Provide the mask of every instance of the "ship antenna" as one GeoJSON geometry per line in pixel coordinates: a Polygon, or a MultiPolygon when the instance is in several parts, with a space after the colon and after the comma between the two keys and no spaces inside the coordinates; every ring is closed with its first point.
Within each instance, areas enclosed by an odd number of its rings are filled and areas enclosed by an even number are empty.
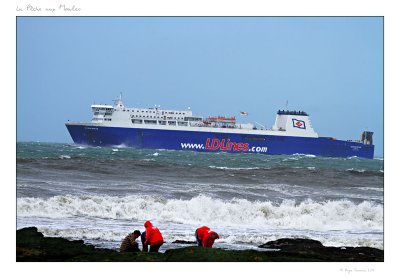
{"type": "Polygon", "coordinates": [[[114,101],[114,104],[115,106],[123,104],[122,103],[122,93],[121,91],[119,96],[118,99],[112,101],[114,101]]]}

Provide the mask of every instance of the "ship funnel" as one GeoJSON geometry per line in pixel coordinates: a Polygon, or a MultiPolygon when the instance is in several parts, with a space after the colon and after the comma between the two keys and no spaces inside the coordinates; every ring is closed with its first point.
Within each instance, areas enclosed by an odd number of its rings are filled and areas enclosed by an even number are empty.
{"type": "Polygon", "coordinates": [[[361,136],[361,140],[363,144],[367,145],[371,145],[373,144],[373,140],[372,138],[373,136],[373,132],[369,131],[363,131],[361,136]]]}
{"type": "Polygon", "coordinates": [[[302,111],[279,110],[276,115],[275,124],[273,125],[272,130],[286,132],[285,135],[292,136],[314,137],[318,137],[318,134],[314,130],[311,123],[309,116],[306,112],[302,111]]]}

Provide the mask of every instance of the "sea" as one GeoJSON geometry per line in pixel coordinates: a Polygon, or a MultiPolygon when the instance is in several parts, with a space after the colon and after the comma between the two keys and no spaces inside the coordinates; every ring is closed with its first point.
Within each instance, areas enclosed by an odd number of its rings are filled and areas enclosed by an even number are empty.
{"type": "Polygon", "coordinates": [[[365,246],[383,249],[384,229],[384,158],[365,159],[356,157],[340,158],[330,158],[304,154],[285,155],[206,153],[186,151],[133,149],[121,146],[113,147],[90,147],[64,143],[18,142],[16,158],[16,229],[34,226],[46,236],[78,240],[102,248],[118,249],[125,236],[135,230],[144,231],[144,221],[149,220],[162,232],[165,243],[159,251],[187,246],[173,242],[177,240],[195,241],[194,233],[196,228],[205,225],[218,233],[220,238],[215,241],[214,247],[228,249],[259,249],[259,245],[281,238],[306,238],[318,240],[325,246],[365,246]]]}

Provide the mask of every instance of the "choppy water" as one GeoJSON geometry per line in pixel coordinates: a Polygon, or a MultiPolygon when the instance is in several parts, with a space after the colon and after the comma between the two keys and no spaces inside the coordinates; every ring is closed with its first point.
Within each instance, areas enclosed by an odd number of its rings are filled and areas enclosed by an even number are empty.
{"type": "Polygon", "coordinates": [[[27,143],[17,143],[17,228],[35,226],[47,236],[60,236],[71,239],[82,239],[97,246],[117,249],[124,237],[135,229],[143,230],[144,220],[151,220],[162,232],[166,243],[160,250],[179,247],[173,240],[194,240],[194,229],[205,224],[219,233],[221,238],[215,242],[215,247],[234,249],[254,248],[262,243],[284,237],[306,237],[319,240],[326,246],[369,246],[383,249],[383,207],[384,179],[383,158],[378,158],[371,160],[354,157],[348,158],[325,158],[302,154],[273,156],[267,155],[215,153],[200,153],[181,151],[153,150],[140,150],[129,148],[112,148],[84,147],[71,144],[27,143]]]}

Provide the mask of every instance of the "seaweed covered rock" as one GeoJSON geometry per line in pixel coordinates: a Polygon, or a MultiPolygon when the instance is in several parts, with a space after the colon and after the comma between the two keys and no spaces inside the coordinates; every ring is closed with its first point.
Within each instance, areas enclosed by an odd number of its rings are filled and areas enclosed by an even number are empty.
{"type": "Polygon", "coordinates": [[[160,261],[164,260],[163,254],[158,254],[126,253],[121,253],[115,250],[96,248],[94,246],[84,244],[83,240],[68,240],[63,238],[49,237],[44,237],[42,233],[38,232],[37,227],[30,227],[17,230],[16,243],[16,261],[53,261],[57,262],[66,261],[144,261],[160,261]]]}
{"type": "Polygon", "coordinates": [[[185,244],[190,245],[197,244],[197,242],[195,241],[178,240],[176,240],[171,243],[178,244],[185,244]]]}
{"type": "Polygon", "coordinates": [[[321,242],[315,240],[299,238],[284,238],[273,241],[271,241],[259,246],[261,248],[274,249],[278,249],[280,253],[285,253],[290,256],[296,254],[302,257],[308,258],[309,260],[322,261],[349,262],[379,262],[384,260],[384,251],[379,249],[367,247],[324,247],[321,242]]]}
{"type": "MultiPolygon", "coordinates": [[[[236,250],[227,250],[215,248],[205,248],[193,246],[167,250],[163,253],[146,253],[142,252],[126,253],[121,253],[115,250],[96,248],[94,246],[85,244],[82,240],[69,240],[61,238],[51,237],[45,237],[34,227],[17,230],[16,245],[16,261],[73,261],[98,262],[115,261],[122,262],[126,261],[135,262],[250,262],[299,262],[322,261],[332,261],[341,262],[346,261],[359,262],[368,261],[372,262],[377,261],[383,261],[383,250],[366,247],[325,247],[319,241],[304,239],[282,239],[264,244],[260,247],[267,248],[280,251],[236,250]]],[[[193,244],[193,242],[177,241],[181,244],[193,244]]]]}
{"type": "Polygon", "coordinates": [[[317,240],[298,238],[282,238],[284,239],[279,239],[274,241],[270,241],[258,247],[262,248],[279,249],[283,250],[304,249],[320,248],[324,247],[321,242],[317,241],[317,240]]]}

